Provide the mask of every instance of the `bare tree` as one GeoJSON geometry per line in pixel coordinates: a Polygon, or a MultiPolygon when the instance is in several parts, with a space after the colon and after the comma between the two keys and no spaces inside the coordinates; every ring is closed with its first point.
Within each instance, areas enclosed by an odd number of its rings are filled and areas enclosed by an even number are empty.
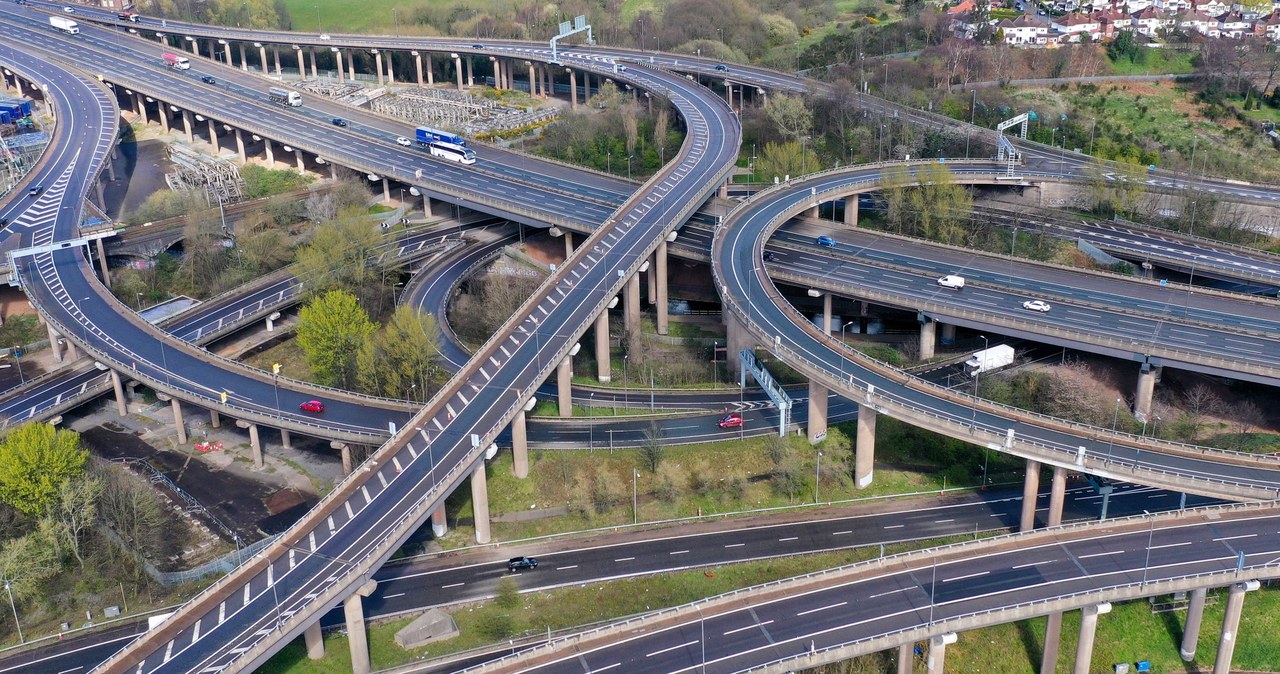
{"type": "Polygon", "coordinates": [[[644,431],[644,441],[639,450],[640,463],[651,473],[656,473],[664,457],[665,451],[663,429],[655,422],[651,422],[644,431]]]}

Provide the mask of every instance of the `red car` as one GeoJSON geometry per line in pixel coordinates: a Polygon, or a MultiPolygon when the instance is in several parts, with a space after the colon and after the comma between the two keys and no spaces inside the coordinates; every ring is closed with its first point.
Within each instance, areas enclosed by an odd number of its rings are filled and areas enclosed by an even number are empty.
{"type": "Polygon", "coordinates": [[[744,420],[741,414],[737,413],[731,413],[718,420],[717,424],[720,429],[741,427],[744,423],[744,420]]]}
{"type": "Polygon", "coordinates": [[[300,410],[308,412],[317,413],[324,412],[324,403],[318,400],[310,400],[299,405],[300,410]]]}

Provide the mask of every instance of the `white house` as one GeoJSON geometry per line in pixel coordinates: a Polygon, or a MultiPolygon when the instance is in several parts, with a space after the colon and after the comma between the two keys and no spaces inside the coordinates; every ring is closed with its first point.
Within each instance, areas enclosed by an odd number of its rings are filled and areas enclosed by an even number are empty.
{"type": "Polygon", "coordinates": [[[1051,20],[1051,28],[1061,34],[1061,40],[1067,42],[1079,42],[1082,35],[1088,35],[1090,40],[1100,32],[1100,26],[1097,20],[1088,16],[1077,13],[1070,13],[1060,17],[1056,17],[1051,20]]]}
{"type": "Polygon", "coordinates": [[[1149,37],[1156,37],[1159,33],[1176,25],[1172,16],[1153,6],[1132,15],[1133,29],[1139,34],[1149,37]]]}
{"type": "Polygon", "coordinates": [[[1209,37],[1217,37],[1220,35],[1219,24],[1217,19],[1199,12],[1187,12],[1180,14],[1177,18],[1177,27],[1184,32],[1189,34],[1194,32],[1209,37]]]}
{"type": "Polygon", "coordinates": [[[998,29],[1003,31],[1004,40],[1006,44],[1015,45],[1045,45],[1048,40],[1048,27],[1044,24],[1033,19],[1029,16],[1024,14],[1012,20],[1003,20],[998,25],[998,29]]]}
{"type": "Polygon", "coordinates": [[[1239,38],[1252,33],[1252,22],[1246,19],[1243,15],[1238,12],[1226,12],[1217,17],[1217,26],[1221,36],[1235,38],[1239,38]]]}

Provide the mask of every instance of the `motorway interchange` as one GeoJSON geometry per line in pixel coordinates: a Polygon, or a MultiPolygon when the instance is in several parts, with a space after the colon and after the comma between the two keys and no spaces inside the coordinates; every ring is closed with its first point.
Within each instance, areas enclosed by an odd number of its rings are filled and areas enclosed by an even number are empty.
{"type": "MultiPolygon", "coordinates": [[[[483,479],[482,454],[512,418],[523,418],[522,403],[552,371],[593,317],[624,285],[655,245],[715,188],[736,151],[736,121],[723,103],[682,79],[635,66],[627,71],[638,85],[666,93],[687,121],[690,141],[673,163],[610,217],[607,207],[593,224],[605,223],[582,247],[588,248],[557,272],[507,330],[514,354],[496,339],[464,368],[452,387],[409,421],[409,410],[378,401],[346,399],[351,416],[338,415],[321,431],[364,439],[389,420],[398,430],[365,470],[356,473],[284,543],[202,597],[176,619],[107,666],[139,663],[143,671],[190,671],[193,666],[239,669],[261,660],[286,637],[303,632],[315,616],[360,585],[408,532],[417,527],[446,493],[463,478],[483,479]],[[393,517],[372,514],[373,499],[398,499],[405,507],[393,517]],[[226,589],[246,578],[242,601],[226,589]],[[363,412],[372,404],[381,410],[374,425],[363,412]],[[360,563],[333,564],[329,559],[359,557],[360,563]],[[166,655],[159,659],[144,659],[158,645],[166,655]],[[575,296],[576,306],[560,301],[575,296]]],[[[955,433],[983,434],[982,440],[1056,466],[1079,465],[1095,473],[1207,493],[1230,491],[1255,496],[1276,489],[1270,466],[1247,458],[1221,464],[1124,438],[1101,466],[1076,453],[1077,435],[1069,429],[1037,438],[1036,422],[1017,421],[1017,440],[1001,446],[1012,413],[964,401],[922,402],[920,387],[902,389],[898,378],[838,351],[780,306],[750,300],[778,296],[760,270],[761,245],[779,213],[793,207],[808,208],[808,183],[777,190],[737,213],[746,226],[732,221],[717,236],[717,269],[749,332],[781,353],[796,354],[821,386],[843,391],[872,414],[888,412],[909,416],[924,410],[955,433]],[[769,199],[776,199],[781,211],[765,213],[769,199]]],[[[210,363],[206,353],[162,341],[159,332],[120,318],[109,300],[87,301],[99,293],[77,251],[37,251],[20,263],[26,289],[66,335],[118,370],[137,362],[137,378],[218,409],[217,386],[200,388],[178,373],[204,371],[228,381],[237,398],[225,413],[255,419],[273,418],[260,404],[270,385],[229,363],[210,363]]],[[[101,163],[102,146],[88,156],[62,154],[46,166],[46,193],[11,219],[30,230],[29,247],[72,238],[74,219],[57,207],[69,189],[73,197],[85,194],[101,163]]],[[[104,111],[102,89],[55,68],[31,67],[35,82],[65,77],[64,105],[80,96],[85,110],[104,111]]],[[[360,156],[353,142],[368,143],[328,128],[324,134],[338,137],[320,151],[359,166],[377,155],[360,156]]],[[[562,52],[562,58],[586,70],[600,69],[600,58],[634,58],[605,52],[588,56],[562,52]]],[[[115,120],[81,121],[63,112],[60,126],[99,130],[101,141],[115,120]]],[[[716,656],[718,671],[737,671],[755,649],[716,656]]],[[[832,656],[852,635],[831,631],[821,649],[832,656]]],[[[1272,199],[1266,189],[1221,186],[1247,198],[1272,199]]],[[[131,65],[127,76],[143,79],[170,77],[131,65]]],[[[508,47],[528,59],[540,55],[539,50],[523,45],[508,47]]],[[[927,633],[946,629],[950,624],[935,623],[931,598],[927,633]]],[[[19,69],[25,55],[14,53],[0,56],[19,69]]],[[[645,663],[665,672],[676,666],[665,660],[645,663]]],[[[760,73],[760,85],[777,84],[776,75],[760,73]]],[[[693,658],[690,649],[676,649],[668,657],[693,658]]],[[[918,619],[922,606],[913,605],[906,620],[918,619]]],[[[1245,517],[1243,526],[1257,526],[1264,519],[1245,517]]],[[[1028,175],[1037,157],[1027,150],[1028,175]]],[[[1270,571],[1258,568],[1251,578],[1265,577],[1270,571]]],[[[250,104],[240,114],[262,113],[250,104]]],[[[1170,528],[1193,530],[1170,519],[1170,528]]],[[[1252,376],[1270,377],[1264,367],[1252,376]]],[[[487,174],[475,180],[502,180],[487,174]]]]}

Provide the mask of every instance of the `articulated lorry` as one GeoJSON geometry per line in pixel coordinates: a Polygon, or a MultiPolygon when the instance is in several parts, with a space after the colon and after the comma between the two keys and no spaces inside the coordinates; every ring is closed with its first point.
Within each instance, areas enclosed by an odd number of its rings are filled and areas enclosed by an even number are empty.
{"type": "Polygon", "coordinates": [[[424,126],[415,128],[415,133],[417,142],[424,147],[434,143],[447,143],[462,147],[468,147],[467,141],[464,137],[450,132],[424,126]]]}
{"type": "Polygon", "coordinates": [[[166,66],[174,69],[183,70],[187,70],[191,68],[189,58],[171,53],[163,53],[162,59],[166,66]]]}
{"type": "Polygon", "coordinates": [[[49,16],[49,22],[51,26],[68,34],[79,34],[80,30],[77,23],[73,20],[59,16],[49,16]]]}
{"type": "Polygon", "coordinates": [[[271,87],[268,91],[268,97],[271,102],[292,107],[298,107],[302,106],[302,99],[300,93],[282,88],[278,87],[271,87]]]}
{"type": "Polygon", "coordinates": [[[1002,368],[1012,364],[1015,359],[1015,351],[1013,347],[1008,345],[998,345],[977,352],[964,363],[969,376],[973,376],[1002,368]]]}

